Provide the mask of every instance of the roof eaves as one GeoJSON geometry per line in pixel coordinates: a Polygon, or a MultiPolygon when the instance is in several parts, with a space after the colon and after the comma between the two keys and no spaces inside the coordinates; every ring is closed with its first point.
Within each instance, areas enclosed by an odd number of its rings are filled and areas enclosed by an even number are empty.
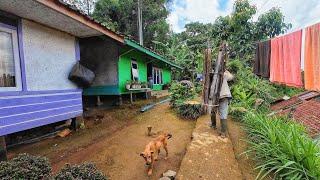
{"type": "Polygon", "coordinates": [[[146,54],[148,54],[148,55],[168,64],[171,66],[172,66],[181,70],[182,68],[183,70],[183,68],[176,64],[166,59],[162,56],[155,52],[150,49],[146,48],[147,47],[142,46],[133,40],[126,38],[125,39],[125,44],[138,50],[146,54]]]}
{"type": "Polygon", "coordinates": [[[38,2],[48,7],[74,19],[80,22],[81,23],[86,25],[104,34],[109,37],[122,43],[124,43],[124,35],[121,34],[113,31],[109,28],[102,24],[83,12],[73,5],[67,3],[61,0],[35,0],[38,2]],[[74,14],[69,14],[71,13],[76,13],[74,14]],[[90,24],[87,23],[89,22],[90,24]]]}

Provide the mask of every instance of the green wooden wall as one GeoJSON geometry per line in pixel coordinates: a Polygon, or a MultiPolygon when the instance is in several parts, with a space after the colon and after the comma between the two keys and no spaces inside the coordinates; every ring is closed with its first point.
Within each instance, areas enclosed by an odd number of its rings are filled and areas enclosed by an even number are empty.
{"type": "Polygon", "coordinates": [[[142,82],[147,82],[147,67],[146,60],[143,58],[141,53],[134,51],[132,51],[120,57],[119,60],[118,66],[119,70],[119,89],[120,93],[124,93],[128,91],[126,90],[125,86],[127,81],[131,81],[132,77],[131,76],[131,64],[132,58],[136,60],[138,64],[139,77],[139,81],[142,82]]]}
{"type": "MultiPolygon", "coordinates": [[[[139,77],[139,81],[142,82],[147,82],[147,61],[148,61],[143,53],[135,51],[136,50],[130,51],[127,49],[120,54],[124,54],[119,59],[118,67],[119,69],[119,92],[122,94],[128,93],[125,87],[127,81],[131,81],[131,64],[132,58],[136,60],[138,64],[139,77]]],[[[171,72],[169,68],[162,63],[156,63],[156,66],[162,69],[163,73],[163,80],[164,84],[170,83],[171,81],[171,72]]],[[[154,85],[152,90],[162,90],[162,85],[154,85]]],[[[158,60],[153,60],[156,61],[158,60]]]]}

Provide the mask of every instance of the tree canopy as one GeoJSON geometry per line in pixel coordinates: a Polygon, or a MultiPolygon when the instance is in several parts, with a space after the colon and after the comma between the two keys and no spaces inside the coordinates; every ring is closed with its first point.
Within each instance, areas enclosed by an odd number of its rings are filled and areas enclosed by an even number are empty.
{"type": "Polygon", "coordinates": [[[175,62],[184,67],[191,72],[187,73],[196,72],[200,73],[202,69],[203,51],[208,45],[213,48],[217,48],[224,39],[229,45],[231,57],[240,57],[244,62],[249,64],[255,48],[255,42],[274,37],[282,33],[285,33],[292,25],[284,22],[284,17],[279,8],[271,8],[267,13],[260,15],[256,21],[253,20],[257,12],[256,7],[250,4],[248,0],[237,0],[234,4],[233,12],[227,16],[219,16],[213,23],[205,24],[198,22],[194,22],[190,23],[185,26],[186,30],[180,33],[171,35],[171,38],[175,38],[175,41],[169,41],[166,43],[162,43],[162,46],[157,46],[158,50],[167,55],[174,56],[175,62]],[[172,49],[176,49],[174,53],[172,53],[172,49]],[[181,58],[183,57],[189,57],[182,60],[181,58]],[[181,53],[187,53],[182,56],[181,53]]]}
{"type": "MultiPolygon", "coordinates": [[[[133,37],[136,40],[138,40],[137,13],[137,9],[138,5],[137,0],[98,0],[96,4],[94,12],[93,17],[99,21],[112,29],[133,37]]],[[[143,28],[144,44],[149,47],[153,47],[152,40],[160,40],[163,42],[167,41],[169,37],[169,25],[166,20],[168,16],[169,12],[166,6],[170,1],[166,0],[142,0],[143,28]]]]}

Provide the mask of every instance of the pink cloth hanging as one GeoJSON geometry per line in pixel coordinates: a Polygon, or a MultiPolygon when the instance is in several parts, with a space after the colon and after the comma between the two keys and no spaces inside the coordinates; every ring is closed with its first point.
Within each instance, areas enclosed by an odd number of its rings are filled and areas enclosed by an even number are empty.
{"type": "Polygon", "coordinates": [[[270,81],[290,86],[299,87],[303,86],[301,75],[301,43],[302,31],[297,31],[281,37],[275,38],[271,40],[271,48],[270,71],[270,81]]]}
{"type": "Polygon", "coordinates": [[[320,23],[306,28],[305,43],[305,67],[304,65],[305,73],[305,88],[308,90],[313,90],[320,91],[320,23]]]}

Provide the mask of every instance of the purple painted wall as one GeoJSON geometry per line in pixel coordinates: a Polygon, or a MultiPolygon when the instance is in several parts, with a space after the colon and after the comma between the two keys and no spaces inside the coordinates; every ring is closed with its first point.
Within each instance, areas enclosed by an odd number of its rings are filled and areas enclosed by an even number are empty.
{"type": "Polygon", "coordinates": [[[29,95],[27,94],[14,96],[16,95],[0,97],[0,136],[44,125],[51,123],[68,119],[81,115],[83,111],[82,102],[82,92],[78,90],[73,92],[65,91],[56,92],[41,94],[33,94],[29,95]]]}
{"type": "MultiPolygon", "coordinates": [[[[82,99],[82,89],[74,89],[39,91],[28,91],[26,77],[25,56],[23,46],[24,43],[22,23],[20,18],[10,14],[9,18],[17,22],[17,27],[5,24],[0,22],[0,26],[4,27],[17,29],[18,35],[18,42],[20,59],[22,87],[22,91],[16,91],[0,92],[0,136],[9,134],[57,122],[80,116],[83,114],[82,99]]],[[[75,58],[75,62],[80,60],[80,53],[79,42],[75,41],[75,50],[76,54],[75,58]]],[[[7,13],[1,12],[2,16],[7,13]]],[[[59,67],[59,64],[55,65],[59,67]]]]}

